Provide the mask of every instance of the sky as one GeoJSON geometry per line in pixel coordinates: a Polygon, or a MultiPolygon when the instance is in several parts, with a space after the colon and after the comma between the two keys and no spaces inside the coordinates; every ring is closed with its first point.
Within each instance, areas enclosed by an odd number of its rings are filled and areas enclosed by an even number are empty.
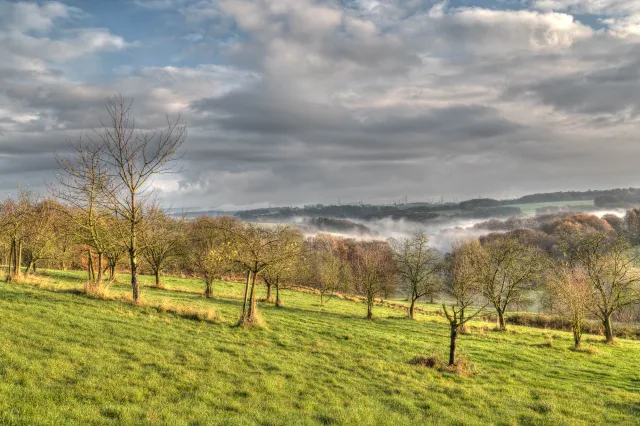
{"type": "Polygon", "coordinates": [[[167,115],[187,122],[188,133],[181,173],[161,176],[155,183],[160,196],[174,208],[226,209],[359,201],[385,204],[407,198],[411,201],[483,197],[510,198],[534,192],[640,186],[640,0],[214,0],[0,1],[0,198],[15,193],[18,185],[45,193],[45,183],[55,181],[56,165],[53,154],[66,155],[69,142],[100,126],[106,98],[118,93],[133,100],[133,112],[139,129],[161,128],[167,115]]]}

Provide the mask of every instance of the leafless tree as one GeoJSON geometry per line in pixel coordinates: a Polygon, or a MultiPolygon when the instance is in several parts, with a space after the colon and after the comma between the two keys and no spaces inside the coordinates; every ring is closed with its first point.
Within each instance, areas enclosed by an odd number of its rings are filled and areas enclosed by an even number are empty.
{"type": "Polygon", "coordinates": [[[447,270],[446,291],[453,301],[448,307],[446,303],[441,306],[450,326],[450,340],[449,365],[455,365],[456,361],[457,338],[460,331],[466,323],[482,313],[487,306],[489,302],[482,298],[482,271],[486,263],[480,243],[476,240],[465,242],[457,242],[453,244],[452,250],[447,260],[447,270]]]}
{"type": "Polygon", "coordinates": [[[180,219],[176,219],[169,216],[158,207],[149,213],[140,234],[142,256],[151,269],[155,277],[155,286],[160,288],[160,274],[165,268],[182,256],[185,251],[185,229],[184,222],[180,219]]]}
{"type": "Polygon", "coordinates": [[[135,123],[131,113],[131,103],[120,96],[108,98],[106,108],[110,120],[103,124],[103,131],[95,131],[104,150],[104,162],[109,172],[109,185],[105,191],[109,203],[118,217],[123,219],[128,225],[127,249],[129,256],[132,292],[135,304],[140,302],[140,287],[138,279],[138,258],[139,252],[138,231],[145,219],[146,212],[145,205],[149,204],[153,195],[153,179],[160,175],[175,172],[176,163],[181,157],[179,152],[187,136],[187,127],[178,120],[173,123],[167,116],[167,125],[164,131],[148,131],[136,130],[135,123]]]}
{"type": "Polygon", "coordinates": [[[569,265],[565,262],[561,262],[548,270],[547,277],[545,283],[551,311],[557,313],[570,321],[574,338],[574,344],[576,349],[581,347],[582,330],[584,321],[589,314],[594,304],[593,295],[587,274],[583,268],[569,265]]]}
{"type": "Polygon", "coordinates": [[[422,297],[429,297],[433,302],[433,297],[441,290],[442,280],[441,272],[443,267],[442,258],[438,250],[429,246],[429,236],[423,231],[417,231],[409,238],[399,241],[393,241],[392,244],[394,251],[397,268],[403,290],[407,291],[410,302],[409,313],[409,318],[414,319],[414,313],[416,301],[422,297]]]}
{"type": "Polygon", "coordinates": [[[607,342],[611,343],[614,339],[611,321],[612,315],[622,307],[640,303],[640,272],[639,268],[640,253],[632,249],[629,244],[620,236],[613,238],[607,233],[593,233],[584,236],[577,241],[564,246],[568,264],[580,267],[585,271],[593,296],[593,312],[602,322],[607,342]]]}
{"type": "Polygon", "coordinates": [[[54,154],[58,165],[57,184],[49,184],[48,188],[51,195],[67,207],[60,209],[72,222],[76,241],[89,245],[87,256],[90,282],[94,279],[93,264],[93,250],[97,256],[97,274],[96,281],[101,284],[103,271],[103,256],[107,246],[108,233],[105,223],[110,213],[105,207],[106,198],[105,190],[111,186],[109,171],[104,162],[104,153],[102,145],[89,140],[85,142],[82,138],[76,143],[68,142],[72,153],[69,157],[54,154]]]}
{"type": "Polygon", "coordinates": [[[392,251],[386,242],[373,241],[371,242],[362,242],[356,248],[352,261],[352,272],[354,283],[359,290],[365,295],[367,303],[367,319],[373,320],[373,306],[376,298],[382,295],[392,293],[396,285],[396,274],[392,251]]]}
{"type": "Polygon", "coordinates": [[[521,302],[529,290],[532,290],[542,271],[542,254],[536,247],[521,243],[518,239],[508,236],[501,236],[485,243],[480,247],[483,263],[479,267],[478,273],[481,279],[483,296],[494,306],[498,316],[498,325],[501,330],[506,330],[505,314],[510,305],[517,302],[521,302]]]}

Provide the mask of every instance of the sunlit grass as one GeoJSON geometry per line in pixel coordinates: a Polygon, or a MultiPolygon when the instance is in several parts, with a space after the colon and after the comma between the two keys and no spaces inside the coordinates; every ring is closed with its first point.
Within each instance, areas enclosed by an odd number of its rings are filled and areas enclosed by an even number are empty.
{"type": "MultiPolygon", "coordinates": [[[[409,321],[402,310],[379,306],[374,309],[375,321],[365,321],[366,305],[336,298],[321,308],[318,295],[283,290],[284,309],[260,303],[266,327],[244,329],[236,327],[242,303],[242,283],[217,283],[215,299],[206,299],[199,293],[204,287],[197,279],[163,278],[164,289],[151,288],[152,277],[143,277],[143,306],[137,307],[119,300],[101,300],[78,294],[86,280],[83,273],[50,271],[42,288],[24,284],[0,283],[0,424],[346,424],[636,424],[640,411],[640,342],[620,340],[613,346],[604,345],[597,336],[587,336],[585,345],[593,351],[573,352],[569,333],[514,327],[508,333],[490,331],[491,324],[475,322],[459,342],[460,352],[474,363],[477,371],[471,378],[410,364],[417,355],[446,354],[449,334],[443,317],[418,314],[418,321],[409,321]],[[215,318],[205,321],[156,308],[160,305],[214,310],[215,318]]],[[[131,292],[124,274],[108,291],[117,299],[131,292]]]]}

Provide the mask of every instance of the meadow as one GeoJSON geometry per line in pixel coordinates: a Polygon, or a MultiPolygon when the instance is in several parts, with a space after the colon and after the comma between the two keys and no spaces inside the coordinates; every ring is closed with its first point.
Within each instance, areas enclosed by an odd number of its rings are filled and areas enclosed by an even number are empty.
{"type": "Polygon", "coordinates": [[[31,283],[0,283],[0,424],[18,425],[105,424],[245,425],[390,424],[502,424],[637,424],[640,413],[640,342],[619,339],[615,345],[604,344],[599,336],[585,336],[585,350],[574,351],[570,333],[511,326],[507,332],[493,331],[493,324],[474,322],[458,342],[461,354],[474,364],[469,374],[458,374],[410,364],[417,355],[446,354],[449,331],[445,319],[436,314],[437,305],[419,305],[427,312],[418,314],[416,322],[406,318],[406,311],[376,305],[373,322],[365,320],[365,304],[337,298],[320,307],[318,295],[294,290],[281,291],[285,307],[259,302],[265,326],[246,329],[236,326],[241,307],[243,283],[216,282],[214,299],[204,299],[200,280],[164,277],[162,289],[151,287],[152,277],[143,277],[143,306],[135,306],[125,300],[131,286],[117,283],[109,289],[114,301],[92,298],[82,294],[85,273],[48,271],[31,283]]]}
{"type": "Polygon", "coordinates": [[[567,201],[549,202],[531,203],[519,204],[507,205],[510,207],[516,207],[520,208],[523,214],[529,216],[536,216],[536,209],[540,208],[553,207],[562,207],[566,206],[570,207],[575,211],[586,211],[593,210],[594,206],[594,200],[579,200],[575,201],[567,201]]]}

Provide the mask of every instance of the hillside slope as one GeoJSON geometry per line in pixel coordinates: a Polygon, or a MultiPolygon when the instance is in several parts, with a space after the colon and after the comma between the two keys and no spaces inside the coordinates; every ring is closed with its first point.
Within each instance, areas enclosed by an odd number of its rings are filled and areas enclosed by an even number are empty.
{"type": "MultiPolygon", "coordinates": [[[[289,424],[620,424],[634,424],[640,415],[640,342],[620,340],[616,346],[606,346],[590,335],[586,343],[595,353],[572,352],[569,334],[553,331],[553,347],[547,347],[550,332],[514,326],[508,333],[492,332],[481,322],[459,341],[460,351],[477,365],[477,373],[469,378],[409,364],[415,355],[447,352],[447,327],[438,316],[421,316],[418,321],[408,321],[401,311],[377,306],[375,322],[364,321],[365,307],[359,303],[334,299],[321,308],[315,295],[285,290],[285,309],[261,303],[266,328],[244,330],[233,326],[238,317],[242,285],[230,283],[217,284],[218,298],[209,301],[194,292],[201,289],[197,280],[166,279],[165,290],[144,287],[144,299],[150,303],[169,302],[217,310],[215,321],[197,321],[122,302],[93,299],[72,292],[82,286],[79,273],[55,273],[50,279],[56,292],[22,284],[0,283],[0,424],[289,424]]],[[[125,293],[129,288],[122,284],[113,288],[113,293],[125,293]]]]}

